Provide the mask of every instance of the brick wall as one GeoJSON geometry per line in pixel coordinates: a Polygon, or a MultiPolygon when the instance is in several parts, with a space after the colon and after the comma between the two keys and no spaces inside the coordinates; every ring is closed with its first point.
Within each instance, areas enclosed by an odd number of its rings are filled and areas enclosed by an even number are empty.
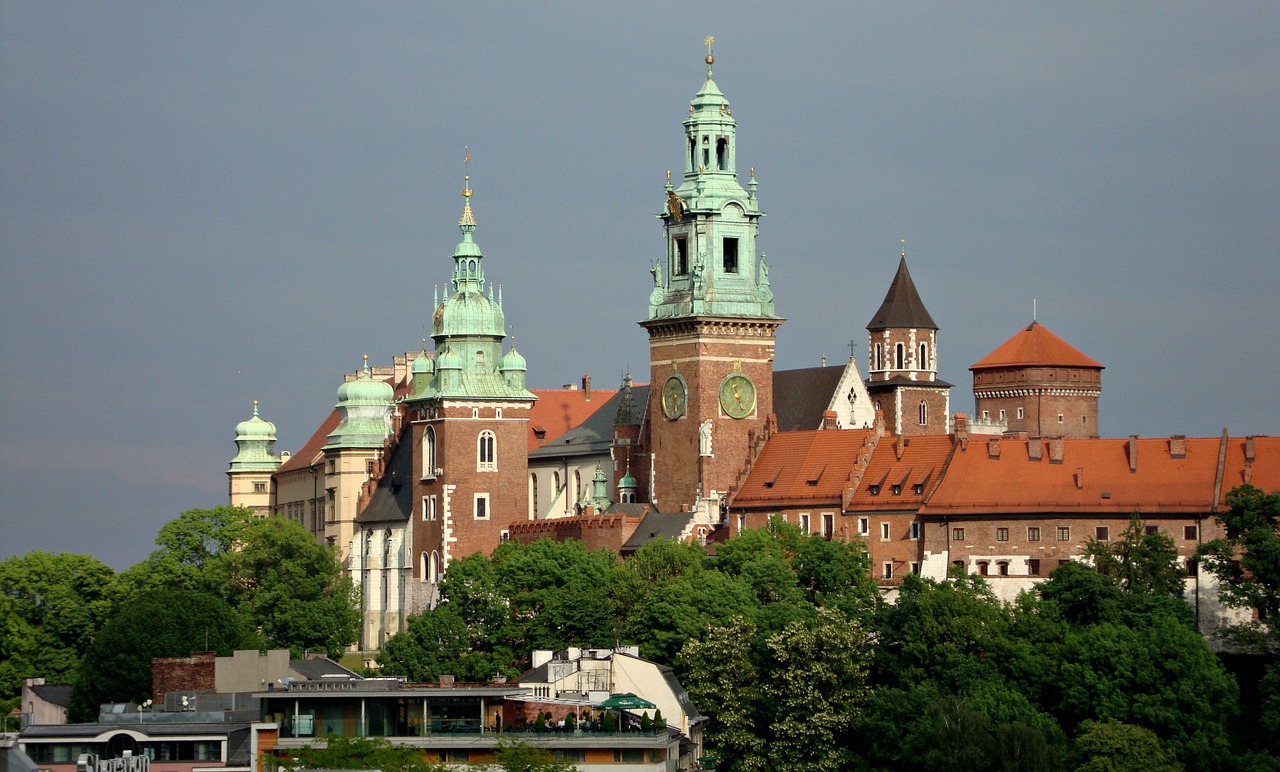
{"type": "Polygon", "coordinates": [[[156,658],[152,660],[152,700],[158,704],[163,704],[166,695],[175,692],[204,691],[213,691],[215,687],[215,672],[216,654],[212,652],[200,652],[184,658],[156,658]]]}

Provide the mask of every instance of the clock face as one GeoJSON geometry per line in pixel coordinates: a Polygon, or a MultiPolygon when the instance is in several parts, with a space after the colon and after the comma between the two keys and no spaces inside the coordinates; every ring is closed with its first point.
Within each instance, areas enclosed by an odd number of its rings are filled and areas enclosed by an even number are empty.
{"type": "Polygon", "coordinates": [[[687,387],[683,379],[678,375],[671,375],[664,384],[661,395],[662,408],[664,416],[669,420],[675,420],[683,415],[687,407],[687,387]]]}
{"type": "Polygon", "coordinates": [[[741,373],[733,373],[722,382],[719,393],[721,407],[728,416],[735,419],[741,419],[751,414],[755,408],[756,394],[755,387],[749,378],[741,373]]]}

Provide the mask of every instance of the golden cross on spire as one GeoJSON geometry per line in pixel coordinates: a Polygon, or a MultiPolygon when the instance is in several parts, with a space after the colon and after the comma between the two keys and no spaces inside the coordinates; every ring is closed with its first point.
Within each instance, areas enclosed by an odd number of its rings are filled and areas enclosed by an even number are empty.
{"type": "Polygon", "coordinates": [[[708,48],[708,55],[713,54],[713,46],[715,41],[714,36],[710,35],[706,35],[704,39],[705,44],[708,48]]]}
{"type": "Polygon", "coordinates": [[[712,74],[712,66],[714,62],[714,52],[713,48],[715,40],[713,35],[707,35],[704,39],[708,52],[705,60],[708,68],[708,78],[710,78],[712,74]]]}

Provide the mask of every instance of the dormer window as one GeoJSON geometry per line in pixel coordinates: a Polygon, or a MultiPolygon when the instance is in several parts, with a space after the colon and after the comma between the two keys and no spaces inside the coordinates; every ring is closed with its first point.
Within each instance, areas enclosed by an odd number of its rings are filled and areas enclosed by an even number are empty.
{"type": "Polygon", "coordinates": [[[871,484],[869,487],[869,491],[870,495],[874,496],[878,496],[880,492],[880,484],[871,484]]]}
{"type": "Polygon", "coordinates": [[[914,486],[914,492],[917,496],[923,494],[924,490],[924,483],[916,483],[914,486]]]}
{"type": "Polygon", "coordinates": [[[901,484],[893,484],[892,487],[892,494],[896,496],[900,495],[902,488],[901,484]]]}

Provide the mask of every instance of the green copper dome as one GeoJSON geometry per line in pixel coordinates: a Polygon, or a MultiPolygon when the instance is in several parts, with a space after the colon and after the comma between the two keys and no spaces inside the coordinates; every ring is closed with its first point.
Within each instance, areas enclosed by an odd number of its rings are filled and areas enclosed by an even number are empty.
{"type": "Polygon", "coordinates": [[[339,424],[329,436],[325,449],[348,448],[379,448],[391,430],[391,414],[394,391],[390,385],[371,376],[366,357],[364,367],[354,380],[344,382],[338,389],[338,402],[336,406],[340,416],[339,424]]]}
{"type": "Polygon", "coordinates": [[[259,417],[257,401],[255,399],[252,417],[237,424],[235,441],[239,450],[230,463],[229,472],[254,471],[273,471],[282,463],[274,454],[274,446],[276,439],[274,424],[263,420],[259,417]]]}
{"type": "Polygon", "coordinates": [[[499,369],[502,371],[527,371],[527,364],[525,359],[513,346],[502,358],[499,369]]]}
{"type": "Polygon", "coordinates": [[[411,366],[411,374],[414,375],[432,373],[434,370],[434,362],[431,356],[430,357],[424,349],[414,360],[411,366]]]}

